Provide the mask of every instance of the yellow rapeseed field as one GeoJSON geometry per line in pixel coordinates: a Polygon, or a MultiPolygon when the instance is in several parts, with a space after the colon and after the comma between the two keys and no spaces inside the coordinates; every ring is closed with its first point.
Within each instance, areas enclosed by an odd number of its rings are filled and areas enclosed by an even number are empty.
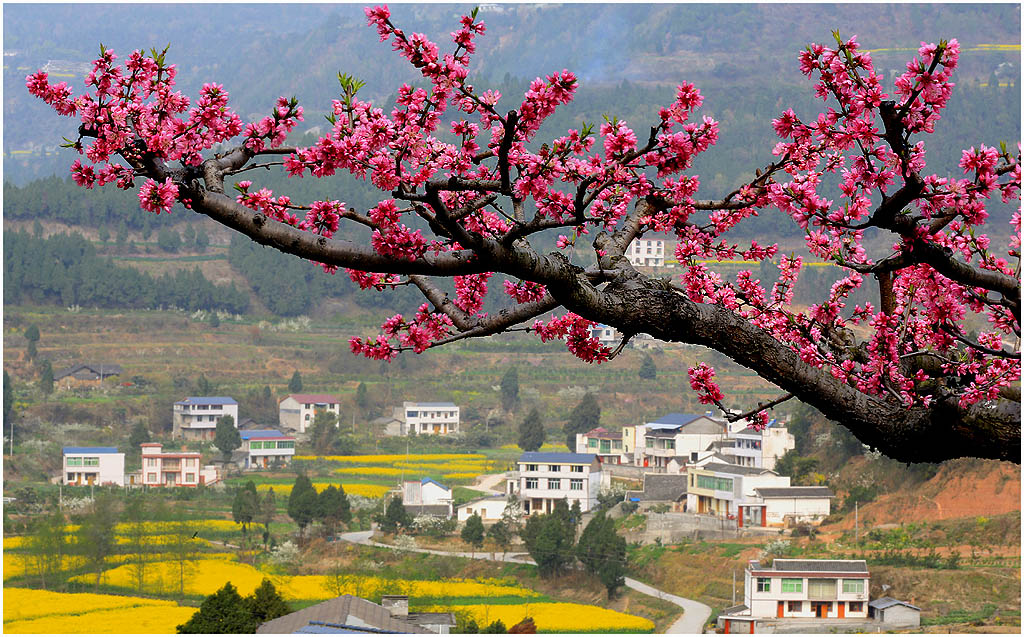
{"type": "Polygon", "coordinates": [[[373,477],[392,477],[399,476],[407,472],[403,469],[390,467],[342,467],[331,470],[334,473],[345,475],[355,475],[373,477]]]}
{"type": "Polygon", "coordinates": [[[10,622],[4,621],[4,633],[69,634],[125,634],[127,629],[136,634],[172,634],[176,632],[176,627],[190,619],[198,609],[193,607],[175,606],[155,606],[148,605],[87,612],[78,614],[51,615],[34,619],[10,622]]]}
{"type": "Polygon", "coordinates": [[[390,454],[371,454],[367,455],[335,456],[294,456],[292,460],[321,461],[360,464],[390,464],[400,461],[413,461],[436,462],[482,459],[486,459],[485,454],[390,454]]]}
{"type": "Polygon", "coordinates": [[[475,478],[481,474],[478,472],[458,472],[454,473],[449,473],[443,474],[442,478],[445,480],[454,480],[471,479],[475,478]]]}
{"type": "Polygon", "coordinates": [[[178,605],[172,601],[116,595],[81,593],[60,593],[34,589],[9,587],[3,589],[4,600],[3,609],[4,623],[32,619],[55,614],[70,615],[101,610],[139,606],[166,606],[173,607],[178,605]]]}
{"type": "MultiPolygon", "coordinates": [[[[392,488],[386,485],[366,484],[313,483],[313,487],[319,492],[324,490],[328,486],[332,484],[343,487],[346,493],[350,495],[357,495],[370,498],[380,498],[392,488]]],[[[293,485],[279,485],[263,484],[257,486],[257,491],[269,491],[272,487],[276,495],[289,495],[293,485]]]]}
{"type": "Polygon", "coordinates": [[[653,632],[654,623],[647,619],[595,606],[571,603],[538,603],[505,605],[497,604],[458,605],[446,607],[436,606],[430,609],[434,612],[457,612],[462,611],[470,613],[480,626],[484,626],[500,619],[508,629],[526,617],[532,617],[538,630],[546,632],[593,633],[614,632],[653,632]]]}
{"type": "MultiPolygon", "coordinates": [[[[34,572],[31,562],[31,556],[24,554],[13,554],[5,552],[3,556],[3,578],[4,580],[34,572]]],[[[66,556],[63,557],[61,570],[68,570],[79,568],[84,565],[84,560],[77,556],[66,556]]]]}

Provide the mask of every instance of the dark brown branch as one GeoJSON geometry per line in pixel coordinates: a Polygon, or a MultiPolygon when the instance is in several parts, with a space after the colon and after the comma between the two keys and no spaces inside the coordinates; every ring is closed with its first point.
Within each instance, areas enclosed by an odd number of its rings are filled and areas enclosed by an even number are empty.
{"type": "Polygon", "coordinates": [[[760,412],[778,405],[795,397],[794,393],[788,393],[767,403],[758,402],[757,407],[741,414],[727,415],[726,418],[729,422],[736,422],[736,421],[748,418],[760,412]]]}

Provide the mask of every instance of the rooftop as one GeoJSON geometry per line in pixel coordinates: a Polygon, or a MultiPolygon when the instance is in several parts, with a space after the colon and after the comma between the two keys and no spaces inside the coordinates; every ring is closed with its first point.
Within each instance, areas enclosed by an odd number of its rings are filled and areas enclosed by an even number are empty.
{"type": "Polygon", "coordinates": [[[233,398],[229,397],[189,397],[177,402],[175,404],[208,405],[220,405],[229,404],[233,405],[238,403],[233,398]]]}
{"type": "Polygon", "coordinates": [[[532,463],[554,463],[577,464],[589,464],[595,461],[596,456],[593,454],[584,454],[565,452],[524,452],[517,461],[521,463],[527,462],[532,463]]]}
{"type": "Polygon", "coordinates": [[[622,439],[622,432],[611,432],[601,426],[586,433],[585,437],[591,438],[614,439],[622,439]]]}
{"type": "Polygon", "coordinates": [[[649,473],[644,475],[643,484],[644,488],[642,494],[638,497],[642,501],[677,501],[687,493],[687,474],[653,474],[649,473]]]}
{"type": "Polygon", "coordinates": [[[406,406],[427,407],[447,407],[451,408],[456,407],[455,403],[451,402],[412,402],[408,401],[404,403],[406,406]]]}
{"type": "Polygon", "coordinates": [[[243,440],[247,440],[261,438],[284,438],[291,439],[294,437],[288,436],[277,430],[243,430],[238,432],[243,440]]]}
{"type": "Polygon", "coordinates": [[[377,629],[369,632],[383,632],[425,634],[430,634],[431,631],[410,622],[393,617],[388,610],[379,605],[364,599],[350,595],[342,595],[275,619],[260,625],[256,632],[260,634],[290,634],[312,625],[334,625],[340,628],[356,626],[377,629]]]}
{"type": "Polygon", "coordinates": [[[58,380],[82,370],[87,369],[98,375],[102,376],[121,375],[123,372],[122,366],[115,364],[105,364],[84,363],[77,364],[62,370],[54,374],[54,380],[58,380]]]}
{"type": "Polygon", "coordinates": [[[659,425],[676,426],[680,426],[685,425],[699,418],[708,417],[704,414],[688,414],[673,412],[658,418],[648,423],[648,427],[659,425]]]}
{"type": "Polygon", "coordinates": [[[767,474],[779,475],[775,472],[764,468],[729,464],[709,463],[699,469],[704,470],[737,475],[759,475],[767,474]]]}
{"type": "Polygon", "coordinates": [[[906,602],[889,597],[886,596],[869,602],[868,606],[880,610],[897,605],[901,605],[920,611],[920,608],[906,602]]]}
{"type": "Polygon", "coordinates": [[[67,447],[63,447],[63,454],[111,454],[118,453],[117,447],[83,447],[69,446],[67,447]]]}
{"type": "Polygon", "coordinates": [[[330,403],[340,403],[340,399],[336,396],[324,394],[291,394],[286,398],[292,398],[298,402],[303,403],[327,404],[330,403]]]}
{"type": "Polygon", "coordinates": [[[761,498],[821,498],[826,497],[830,498],[835,497],[833,493],[828,487],[810,486],[794,486],[790,487],[768,487],[756,488],[755,491],[761,498]]]}
{"type": "Polygon", "coordinates": [[[868,574],[868,569],[865,560],[807,560],[785,559],[775,559],[771,570],[791,572],[854,572],[868,574]]]}

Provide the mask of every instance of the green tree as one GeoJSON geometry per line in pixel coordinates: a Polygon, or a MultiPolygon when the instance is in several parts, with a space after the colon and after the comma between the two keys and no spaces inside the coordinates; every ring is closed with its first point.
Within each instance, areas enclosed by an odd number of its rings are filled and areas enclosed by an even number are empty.
{"type": "Polygon", "coordinates": [[[289,614],[292,610],[269,579],[264,578],[259,587],[249,596],[244,600],[255,623],[257,628],[262,624],[276,618],[289,614]]]}
{"type": "Polygon", "coordinates": [[[260,516],[259,521],[264,526],[263,537],[264,549],[269,545],[270,535],[270,526],[276,514],[276,498],[272,486],[263,496],[260,507],[260,516]]]}
{"type": "Polygon", "coordinates": [[[128,498],[123,510],[122,519],[124,527],[123,534],[128,541],[123,547],[129,557],[127,562],[130,575],[137,591],[142,594],[146,583],[150,557],[154,547],[147,526],[151,516],[152,507],[148,496],[144,493],[131,493],[128,498]]]}
{"type": "Polygon", "coordinates": [[[25,555],[26,571],[38,576],[41,588],[47,589],[48,585],[63,588],[67,577],[61,576],[68,548],[64,516],[58,511],[54,511],[36,519],[31,528],[27,542],[25,555]]]}
{"type": "Polygon", "coordinates": [[[220,320],[218,315],[216,311],[211,311],[209,315],[208,322],[209,326],[215,329],[220,326],[220,320]]]}
{"type": "Polygon", "coordinates": [[[52,367],[49,360],[43,360],[41,367],[39,386],[44,395],[48,395],[52,393],[54,388],[54,380],[52,367]]]}
{"type": "Polygon", "coordinates": [[[795,486],[805,486],[811,483],[810,475],[818,466],[818,462],[815,458],[796,455],[795,450],[788,450],[784,455],[780,457],[776,464],[775,470],[779,475],[792,477],[791,483],[795,486]]]}
{"type": "Polygon", "coordinates": [[[7,371],[3,371],[3,419],[4,429],[9,432],[12,428],[10,424],[13,412],[13,384],[7,371]]]}
{"type": "Polygon", "coordinates": [[[196,387],[199,394],[203,396],[209,396],[213,394],[213,388],[211,384],[204,374],[201,374],[198,378],[196,382],[196,387]]]}
{"type": "Polygon", "coordinates": [[[183,506],[179,503],[173,509],[171,519],[167,524],[169,540],[165,547],[172,560],[177,564],[177,591],[179,599],[185,599],[185,586],[200,554],[200,548],[197,540],[198,528],[194,521],[183,506]]]}
{"type": "Polygon", "coordinates": [[[259,513],[261,503],[257,492],[255,483],[251,479],[242,487],[237,489],[232,504],[232,510],[233,520],[237,523],[242,525],[243,537],[248,541],[248,528],[259,513]]]}
{"type": "Polygon", "coordinates": [[[303,387],[302,379],[300,372],[296,370],[291,378],[289,382],[288,388],[291,393],[297,393],[302,391],[303,387]]]}
{"type": "Polygon", "coordinates": [[[322,409],[315,412],[313,421],[309,430],[310,442],[315,454],[324,455],[329,454],[336,443],[338,436],[337,424],[338,418],[334,412],[322,409]]]}
{"type": "Polygon", "coordinates": [[[502,407],[506,412],[515,410],[519,403],[519,386],[518,373],[516,367],[511,367],[503,376],[500,383],[502,407]]]}
{"type": "Polygon", "coordinates": [[[477,513],[468,518],[460,534],[462,540],[473,547],[474,551],[482,547],[485,535],[485,530],[481,518],[477,513]]]}
{"type": "Polygon", "coordinates": [[[509,631],[501,620],[496,620],[481,631],[481,634],[505,634],[509,631]]]}
{"type": "Polygon", "coordinates": [[[352,520],[351,506],[342,486],[329,485],[318,496],[317,518],[323,523],[325,532],[329,536],[333,535],[339,522],[346,524],[352,520]]]}
{"type": "Polygon", "coordinates": [[[369,400],[367,388],[364,382],[360,382],[357,388],[355,398],[356,403],[359,408],[364,411],[369,407],[369,400]]]}
{"type": "Polygon", "coordinates": [[[223,587],[214,594],[207,597],[202,603],[199,610],[184,624],[177,626],[177,633],[182,634],[223,634],[227,633],[244,634],[254,633],[258,625],[254,618],[250,608],[231,583],[227,582],[223,587]]]}
{"type": "Polygon", "coordinates": [[[613,597],[615,590],[624,584],[624,578],[626,571],[626,540],[615,532],[614,520],[605,516],[604,511],[599,511],[587,525],[580,537],[576,550],[576,556],[588,572],[600,578],[606,588],[609,600],[613,597]]]}
{"type": "Polygon", "coordinates": [[[289,497],[287,510],[288,514],[299,527],[301,537],[306,526],[315,519],[318,505],[318,496],[308,476],[300,472],[296,479],[289,497]]]}
{"type": "Polygon", "coordinates": [[[541,421],[539,412],[537,408],[533,407],[519,426],[519,431],[518,446],[525,451],[537,451],[543,444],[545,436],[544,426],[541,421]]]}
{"type": "Polygon", "coordinates": [[[487,537],[491,539],[496,544],[502,548],[503,557],[510,547],[514,538],[514,534],[504,519],[502,519],[492,525],[487,531],[487,537]]]}
{"type": "Polygon", "coordinates": [[[159,230],[157,234],[157,243],[160,249],[164,251],[173,253],[178,251],[181,246],[181,236],[177,231],[164,227],[159,230]]]}
{"type": "Polygon", "coordinates": [[[588,392],[583,397],[580,402],[572,411],[563,429],[566,436],[566,444],[570,450],[575,450],[576,434],[585,433],[599,426],[600,422],[600,408],[594,395],[588,392]]]}
{"type": "Polygon", "coordinates": [[[241,436],[235,425],[234,418],[230,415],[224,415],[217,419],[214,440],[214,446],[223,454],[225,462],[229,460],[232,452],[240,447],[242,443],[241,436]]]}
{"type": "Polygon", "coordinates": [[[76,535],[78,540],[75,545],[84,559],[87,568],[96,575],[95,586],[98,590],[103,572],[108,568],[107,558],[114,554],[116,543],[114,528],[117,520],[116,512],[117,500],[109,494],[100,493],[94,500],[87,514],[81,518],[76,535]]]}
{"type": "Polygon", "coordinates": [[[657,375],[657,370],[653,359],[649,354],[645,354],[644,358],[638,372],[639,378],[646,380],[654,380],[657,375]]]}
{"type": "Polygon", "coordinates": [[[41,337],[39,329],[36,324],[32,324],[24,331],[24,336],[28,343],[28,348],[27,355],[30,360],[34,360],[37,354],[37,343],[41,337]]]}
{"type": "Polygon", "coordinates": [[[130,433],[129,440],[129,445],[133,453],[137,453],[140,452],[140,446],[144,443],[150,442],[151,438],[150,433],[143,421],[139,420],[134,425],[130,433]]]}
{"type": "Polygon", "coordinates": [[[558,516],[553,514],[532,515],[527,521],[521,535],[528,552],[537,565],[539,575],[543,578],[555,577],[563,573],[574,562],[573,541],[573,533],[569,524],[558,516]]]}
{"type": "Polygon", "coordinates": [[[401,529],[408,529],[411,525],[412,519],[402,503],[401,498],[394,497],[389,500],[384,515],[378,518],[378,526],[384,533],[395,534],[401,529]]]}

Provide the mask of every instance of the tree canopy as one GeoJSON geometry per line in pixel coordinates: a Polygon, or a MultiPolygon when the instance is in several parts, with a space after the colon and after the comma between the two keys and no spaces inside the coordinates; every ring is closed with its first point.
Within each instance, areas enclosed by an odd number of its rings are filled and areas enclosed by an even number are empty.
{"type": "Polygon", "coordinates": [[[533,407],[524,419],[519,426],[518,446],[525,451],[538,451],[543,444],[545,437],[545,431],[537,408],[533,407]]]}
{"type": "Polygon", "coordinates": [[[225,415],[217,418],[214,441],[214,444],[221,452],[226,460],[230,459],[232,452],[240,447],[242,443],[241,436],[231,415],[225,415]]]}
{"type": "Polygon", "coordinates": [[[27,89],[61,114],[81,119],[80,136],[68,144],[85,155],[70,168],[78,185],[137,188],[141,208],[157,215],[180,203],[266,245],[314,261],[331,273],[342,267],[361,288],[420,291],[426,300],[414,313],[392,316],[376,338],[352,338],[351,351],[375,359],[511,330],[532,332],[542,340],[563,339],[574,356],[596,364],[610,361],[635,334],[715,349],[781,388],[779,399],[732,409],[706,362],[689,368],[690,384],[703,402],[764,427],[767,409],[795,395],[849,429],[862,442],[904,461],[934,461],[960,456],[1020,460],[1020,213],[1014,213],[1010,229],[988,234],[986,208],[992,199],[1019,200],[1019,154],[997,140],[982,140],[959,156],[960,175],[929,174],[926,144],[953,92],[961,45],[954,39],[923,45],[890,87],[855,38],[811,45],[799,54],[799,67],[824,103],[819,113],[784,109],[771,121],[779,140],[748,173],[753,176],[719,198],[702,198],[693,162],[719,141],[719,122],[697,114],[705,99],[693,84],[683,83],[646,132],[614,117],[542,141],[537,134],[545,120],[574,97],[579,81],[568,69],[534,80],[516,109],[499,108],[500,93],[478,89],[470,80],[470,59],[485,28],[475,12],[463,17],[448,55],[420,34],[411,36],[393,24],[387,6],[366,9],[368,24],[423,76],[425,87],[402,86],[390,114],[356,96],[364,82],[340,73],[341,96],[334,102],[328,131],[308,148],[285,145],[304,111],[296,98],[279,97],[271,114],[248,124],[232,111],[222,85],[206,83],[193,106],[173,92],[173,73],[164,53],[133,53],[123,66],[104,48],[88,81],[98,89],[75,97],[65,83],[52,84],[43,70],[27,76],[27,89]],[[290,176],[328,177],[342,170],[368,180],[386,195],[367,211],[349,208],[339,197],[303,202],[254,183],[256,172],[230,185],[237,173],[257,165],[282,165],[290,176]],[[681,278],[651,276],[629,264],[624,254],[633,239],[657,232],[674,234],[681,278]],[[806,232],[805,254],[784,254],[778,244],[746,239],[740,228],[768,214],[787,215],[806,232]],[[810,258],[841,267],[844,275],[823,298],[803,309],[793,304],[793,290],[810,258]],[[757,279],[752,268],[725,276],[713,264],[733,260],[778,266],[774,281],[757,279]],[[501,291],[516,303],[499,312],[481,312],[494,273],[505,275],[501,291]],[[600,322],[624,334],[620,347],[603,346],[589,331],[600,322]],[[856,290],[876,287],[880,303],[853,303],[856,290]],[[558,234],[555,251],[539,250],[544,233],[558,234]],[[373,232],[369,244],[351,239],[354,227],[373,232]],[[586,251],[593,266],[573,262],[586,251]]]}

